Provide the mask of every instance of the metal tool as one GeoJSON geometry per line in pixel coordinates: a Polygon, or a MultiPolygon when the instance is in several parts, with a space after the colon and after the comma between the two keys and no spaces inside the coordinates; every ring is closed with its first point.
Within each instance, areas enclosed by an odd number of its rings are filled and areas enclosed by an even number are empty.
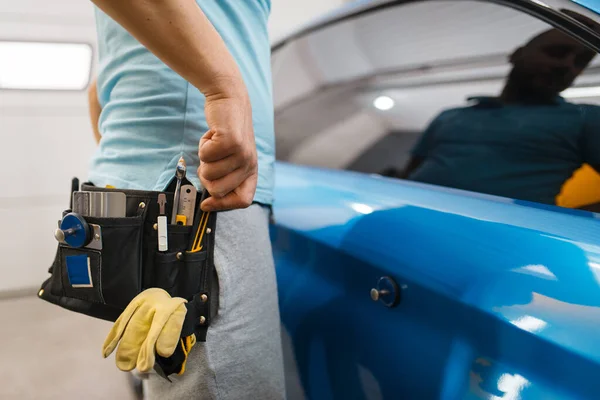
{"type": "Polygon", "coordinates": [[[182,181],[186,174],[186,164],[184,158],[180,157],[177,165],[175,174],[177,181],[174,200],[173,205],[173,209],[172,213],[171,224],[177,224],[178,207],[180,194],[181,185],[182,181]]]}
{"type": "Polygon", "coordinates": [[[97,217],[110,217],[119,218],[126,217],[126,195],[122,192],[99,192],[77,191],[72,195],[73,204],[72,211],[82,216],[97,217]]]}
{"type": "Polygon", "coordinates": [[[91,249],[102,250],[102,231],[100,226],[96,224],[89,224],[92,230],[92,240],[88,243],[86,247],[91,249]]]}
{"type": "Polygon", "coordinates": [[[185,185],[181,187],[180,194],[180,199],[178,205],[177,221],[182,220],[184,225],[192,225],[194,220],[194,216],[196,204],[197,190],[193,185],[185,185]]]}
{"type": "Polygon", "coordinates": [[[162,192],[158,197],[159,211],[159,215],[157,219],[158,241],[158,247],[159,251],[168,251],[168,237],[167,218],[165,214],[165,206],[167,202],[166,195],[162,192]]]}

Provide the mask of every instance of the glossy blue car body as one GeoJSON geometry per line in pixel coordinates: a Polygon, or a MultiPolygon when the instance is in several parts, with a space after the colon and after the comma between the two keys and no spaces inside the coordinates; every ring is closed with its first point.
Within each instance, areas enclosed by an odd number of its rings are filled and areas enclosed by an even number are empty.
{"type": "MultiPolygon", "coordinates": [[[[363,174],[306,167],[280,162],[277,166],[274,217],[271,232],[278,279],[280,307],[287,363],[288,391],[301,392],[305,398],[318,399],[600,399],[600,222],[596,213],[536,204],[363,174]],[[392,308],[370,298],[370,291],[381,277],[388,277],[398,284],[399,304],[392,308]]],[[[593,9],[595,4],[588,2],[584,5],[593,9]]]]}

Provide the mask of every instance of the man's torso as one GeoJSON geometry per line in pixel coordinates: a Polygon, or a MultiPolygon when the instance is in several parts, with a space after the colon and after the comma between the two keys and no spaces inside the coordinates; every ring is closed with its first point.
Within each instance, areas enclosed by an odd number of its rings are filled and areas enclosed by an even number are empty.
{"type": "Polygon", "coordinates": [[[421,166],[410,176],[412,180],[478,192],[545,203],[553,204],[563,184],[583,162],[580,147],[580,139],[583,126],[583,114],[579,106],[563,102],[557,105],[537,106],[524,106],[518,105],[498,106],[481,104],[476,106],[449,110],[441,115],[431,138],[429,154],[421,166]]]}
{"type": "MultiPolygon", "coordinates": [[[[194,87],[182,78],[151,53],[119,25],[100,10],[96,10],[99,51],[98,96],[102,110],[99,123],[102,139],[90,165],[89,180],[98,186],[111,185],[129,189],[163,190],[174,176],[177,161],[182,154],[188,166],[188,179],[199,187],[200,183],[196,173],[198,163],[198,145],[200,138],[208,129],[204,114],[204,96],[194,87]]],[[[254,129],[258,154],[259,177],[255,201],[267,204],[272,202],[274,155],[274,138],[270,59],[270,47],[267,29],[270,0],[199,1],[199,5],[220,34],[237,63],[244,79],[252,104],[254,129]]]]}

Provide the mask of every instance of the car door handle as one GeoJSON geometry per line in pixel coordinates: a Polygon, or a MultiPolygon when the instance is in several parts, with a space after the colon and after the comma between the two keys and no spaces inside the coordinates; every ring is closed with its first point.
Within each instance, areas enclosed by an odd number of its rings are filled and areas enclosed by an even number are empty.
{"type": "Polygon", "coordinates": [[[382,276],[378,281],[376,287],[371,289],[370,294],[372,300],[376,302],[379,301],[387,307],[394,307],[399,304],[401,298],[399,286],[394,279],[388,276],[382,276]]]}

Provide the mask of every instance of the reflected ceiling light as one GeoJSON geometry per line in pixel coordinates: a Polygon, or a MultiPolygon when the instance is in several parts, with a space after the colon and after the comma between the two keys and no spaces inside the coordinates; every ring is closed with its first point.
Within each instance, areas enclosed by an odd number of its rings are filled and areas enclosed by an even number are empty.
{"type": "Polygon", "coordinates": [[[600,86],[592,86],[594,87],[589,87],[571,88],[567,89],[561,93],[561,96],[565,98],[583,98],[596,97],[600,97],[600,86]]]}
{"type": "Polygon", "coordinates": [[[600,283],[600,263],[591,261],[587,263],[592,269],[592,273],[597,282],[600,283]]]}
{"type": "Polygon", "coordinates": [[[547,326],[547,322],[532,316],[527,315],[510,322],[512,322],[512,324],[526,331],[534,333],[539,331],[543,329],[547,326]]]}
{"type": "Polygon", "coordinates": [[[92,49],[89,44],[67,43],[50,43],[34,42],[0,41],[0,89],[49,90],[82,90],[86,88],[89,82],[92,62],[92,49]]]}
{"type": "Polygon", "coordinates": [[[391,97],[387,96],[378,96],[373,102],[374,107],[380,110],[385,111],[389,110],[393,108],[395,104],[395,102],[391,97]]]}
{"type": "Polygon", "coordinates": [[[538,276],[545,279],[556,280],[557,280],[556,276],[545,266],[541,265],[528,265],[521,268],[521,271],[527,273],[538,276]]]}
{"type": "Polygon", "coordinates": [[[530,382],[525,378],[517,373],[513,375],[508,373],[504,373],[499,377],[497,384],[498,389],[503,393],[503,397],[492,396],[492,398],[499,399],[514,400],[521,399],[523,391],[526,387],[530,386],[530,382]]]}
{"type": "Polygon", "coordinates": [[[375,210],[370,206],[365,204],[359,203],[352,203],[351,206],[351,208],[355,210],[356,212],[364,214],[369,214],[373,212],[375,210]]]}

